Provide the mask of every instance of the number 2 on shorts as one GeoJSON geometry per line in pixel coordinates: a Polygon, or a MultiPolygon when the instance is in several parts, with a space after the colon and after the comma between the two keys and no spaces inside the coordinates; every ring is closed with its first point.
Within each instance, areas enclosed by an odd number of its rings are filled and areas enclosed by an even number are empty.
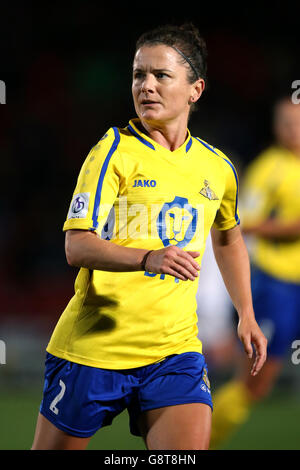
{"type": "Polygon", "coordinates": [[[56,405],[62,399],[64,395],[66,390],[66,386],[64,382],[61,380],[60,379],[59,383],[61,390],[55,398],[54,398],[49,407],[51,411],[57,415],[59,412],[59,410],[56,405]]]}

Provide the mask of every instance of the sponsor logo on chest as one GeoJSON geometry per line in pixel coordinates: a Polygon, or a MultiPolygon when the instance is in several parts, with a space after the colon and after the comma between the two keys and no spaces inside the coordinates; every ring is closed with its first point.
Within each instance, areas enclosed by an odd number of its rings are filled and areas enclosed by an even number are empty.
{"type": "Polygon", "coordinates": [[[135,179],[133,184],[132,187],[156,187],[157,183],[156,180],[142,179],[135,179]]]}

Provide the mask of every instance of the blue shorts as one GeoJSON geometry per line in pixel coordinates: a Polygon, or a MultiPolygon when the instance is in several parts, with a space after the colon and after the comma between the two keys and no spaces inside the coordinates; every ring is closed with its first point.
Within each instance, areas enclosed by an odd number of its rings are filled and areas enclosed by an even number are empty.
{"type": "Polygon", "coordinates": [[[290,350],[292,343],[295,339],[300,338],[300,284],[284,282],[273,277],[255,268],[252,275],[252,287],[253,303],[255,315],[257,321],[268,340],[268,356],[272,357],[282,358],[290,350]]]}
{"type": "Polygon", "coordinates": [[[207,375],[207,369],[203,354],[192,352],[169,356],[160,362],[138,368],[123,370],[110,370],[82,365],[58,358],[48,353],[46,358],[45,381],[42,404],[39,411],[58,428],[71,435],[79,437],[90,437],[103,426],[110,425],[115,417],[127,408],[129,415],[130,432],[137,437],[141,435],[137,425],[137,418],[142,411],[173,405],[192,403],[204,403],[212,407],[210,387],[207,375]]]}

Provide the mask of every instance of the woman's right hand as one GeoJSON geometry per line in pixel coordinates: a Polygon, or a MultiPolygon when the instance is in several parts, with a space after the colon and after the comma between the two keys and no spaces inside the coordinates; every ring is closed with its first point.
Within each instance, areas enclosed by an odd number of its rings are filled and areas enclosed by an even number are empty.
{"type": "Polygon", "coordinates": [[[200,253],[195,251],[184,251],[176,246],[170,246],[162,249],[152,251],[147,258],[145,266],[145,270],[152,273],[164,274],[168,274],[184,281],[190,280],[194,281],[199,275],[200,267],[194,258],[200,257],[200,253]]]}

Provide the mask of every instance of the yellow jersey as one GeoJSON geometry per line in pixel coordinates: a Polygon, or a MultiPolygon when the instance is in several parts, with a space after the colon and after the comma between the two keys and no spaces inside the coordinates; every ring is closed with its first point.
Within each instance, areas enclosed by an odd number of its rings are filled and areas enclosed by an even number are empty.
{"type": "MultiPolygon", "coordinates": [[[[274,218],[280,222],[287,223],[299,220],[300,216],[300,158],[286,149],[276,146],[271,146],[259,155],[249,166],[243,178],[243,189],[241,193],[241,210],[244,228],[259,223],[270,218],[274,218]]],[[[281,280],[289,282],[300,282],[300,237],[285,239],[269,239],[256,236],[249,245],[250,254],[254,264],[269,274],[281,280]]]]}
{"type": "MultiPolygon", "coordinates": [[[[63,230],[78,229],[96,231],[101,238],[122,246],[156,250],[171,245],[175,245],[185,250],[200,251],[200,256],[196,260],[200,264],[207,236],[213,225],[220,230],[230,229],[239,223],[238,204],[238,179],[236,171],[230,160],[221,152],[200,139],[192,137],[187,129],[187,140],[175,151],[168,150],[141,132],[138,119],[132,119],[126,128],[110,128],[89,153],[81,169],[63,230]]],[[[51,354],[80,364],[110,369],[123,369],[139,367],[160,361],[168,355],[193,351],[202,353],[202,346],[198,337],[196,292],[198,281],[182,281],[169,275],[138,271],[134,272],[111,272],[81,268],[75,283],[75,293],[58,321],[47,348],[51,354]]]]}

